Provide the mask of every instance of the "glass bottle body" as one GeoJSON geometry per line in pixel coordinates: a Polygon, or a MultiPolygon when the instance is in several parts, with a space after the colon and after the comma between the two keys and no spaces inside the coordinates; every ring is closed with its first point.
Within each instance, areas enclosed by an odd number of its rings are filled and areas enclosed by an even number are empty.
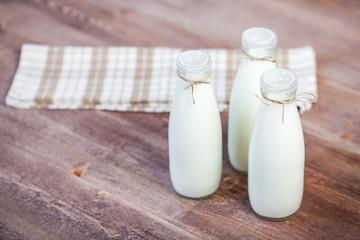
{"type": "MultiPolygon", "coordinates": [[[[252,131],[253,125],[260,101],[254,95],[260,95],[260,79],[263,72],[275,68],[275,63],[268,61],[254,61],[247,59],[242,59],[237,73],[235,79],[232,91],[229,108],[228,137],[228,151],[231,164],[235,169],[241,173],[247,174],[248,168],[248,152],[250,136],[252,131]]],[[[256,57],[272,56],[276,48],[264,50],[258,49],[253,49],[248,51],[247,54],[256,57]]]]}
{"type": "MultiPolygon", "coordinates": [[[[302,200],[304,180],[305,150],[303,132],[298,111],[295,102],[284,105],[284,110],[282,104],[273,104],[268,102],[263,98],[264,101],[271,105],[267,105],[261,102],[259,108],[254,124],[251,136],[249,148],[249,158],[248,189],[251,206],[255,213],[261,217],[270,220],[283,220],[292,216],[299,208],[302,200]]],[[[288,85],[284,84],[285,88],[294,85],[292,91],[285,93],[273,93],[262,90],[262,95],[269,99],[278,100],[290,99],[295,96],[297,81],[288,85]]],[[[278,83],[283,80],[280,79],[273,82],[278,83]]]]}
{"type": "MultiPolygon", "coordinates": [[[[203,198],[212,194],[218,189],[220,183],[222,168],[222,131],[219,113],[215,96],[211,84],[202,84],[194,85],[194,91],[193,89],[195,104],[193,103],[191,86],[189,88],[189,83],[179,78],[177,84],[176,90],[172,105],[170,114],[168,134],[169,144],[169,159],[170,175],[173,187],[176,192],[181,195],[190,198],[203,198]]],[[[210,71],[197,73],[190,73],[177,72],[183,77],[192,81],[201,79],[210,74],[210,71]]]]}

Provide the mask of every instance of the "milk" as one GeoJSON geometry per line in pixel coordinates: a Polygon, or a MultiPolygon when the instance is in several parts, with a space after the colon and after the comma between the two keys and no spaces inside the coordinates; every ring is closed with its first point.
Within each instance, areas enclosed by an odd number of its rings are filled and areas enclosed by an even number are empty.
{"type": "MultiPolygon", "coordinates": [[[[302,200],[304,179],[304,160],[305,154],[303,132],[297,108],[295,103],[285,104],[284,113],[284,122],[282,122],[282,117],[283,109],[282,105],[270,105],[268,106],[261,102],[258,111],[252,132],[249,149],[248,189],[251,206],[254,211],[260,216],[272,220],[278,220],[285,219],[295,213],[299,208],[302,200]]],[[[288,99],[295,95],[297,81],[292,83],[296,87],[287,92],[275,93],[263,89],[263,94],[272,99],[288,99]]],[[[273,90],[282,86],[289,86],[291,79],[296,77],[290,74],[281,80],[272,79],[268,88],[271,89],[271,84],[276,87],[273,90]],[[285,78],[288,78],[287,83],[285,78]]],[[[265,73],[267,73],[278,70],[278,68],[265,73]]]]}
{"type": "MultiPolygon", "coordinates": [[[[214,93],[211,84],[200,84],[194,86],[194,95],[195,105],[193,102],[191,87],[186,89],[190,84],[179,78],[177,84],[175,95],[172,105],[170,114],[168,134],[169,138],[169,160],[171,181],[175,191],[183,196],[191,198],[202,198],[212,194],[218,189],[220,182],[222,167],[222,133],[220,117],[214,93]]],[[[201,79],[204,75],[208,75],[211,70],[211,64],[209,68],[194,67],[198,70],[190,71],[192,66],[200,66],[206,62],[206,59],[201,59],[201,55],[198,60],[194,62],[188,59],[183,62],[191,62],[182,70],[185,78],[194,80],[201,79]]],[[[202,52],[194,54],[204,54],[202,52]]]]}
{"type": "MultiPolygon", "coordinates": [[[[235,79],[231,96],[229,110],[228,135],[228,148],[229,158],[232,166],[238,171],[246,174],[248,169],[248,152],[250,136],[252,131],[253,125],[260,101],[254,96],[260,94],[260,78],[263,72],[270,69],[275,68],[275,63],[267,61],[254,61],[242,59],[237,73],[235,79]]],[[[251,52],[253,56],[262,56],[271,54],[260,50],[253,49],[251,52]]]]}

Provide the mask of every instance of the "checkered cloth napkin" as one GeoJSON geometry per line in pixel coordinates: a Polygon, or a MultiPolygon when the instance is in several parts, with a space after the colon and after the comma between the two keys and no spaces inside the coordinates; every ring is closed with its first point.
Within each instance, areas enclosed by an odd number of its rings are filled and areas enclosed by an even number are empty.
{"type": "MultiPolygon", "coordinates": [[[[172,97],[176,86],[176,78],[175,62],[177,55],[184,49],[159,47],[151,48],[127,47],[62,47],[28,44],[22,46],[20,61],[13,82],[6,98],[6,104],[17,108],[30,109],[91,109],[123,111],[166,112],[170,111],[172,97]]],[[[220,111],[226,111],[228,107],[233,82],[240,60],[241,49],[202,49],[211,55],[213,62],[211,80],[220,111]]],[[[315,54],[312,48],[308,46],[299,48],[283,50],[278,50],[276,54],[277,66],[283,68],[288,68],[298,76],[298,93],[305,92],[311,92],[317,94],[315,54]]],[[[311,104],[297,102],[301,112],[311,109],[311,104]]]]}

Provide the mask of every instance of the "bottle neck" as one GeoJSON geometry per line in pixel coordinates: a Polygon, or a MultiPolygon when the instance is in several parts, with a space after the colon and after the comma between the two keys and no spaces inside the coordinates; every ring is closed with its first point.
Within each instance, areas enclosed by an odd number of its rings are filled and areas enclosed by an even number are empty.
{"type": "Polygon", "coordinates": [[[183,78],[192,81],[209,81],[209,79],[211,72],[211,68],[209,71],[193,72],[183,72],[178,70],[176,71],[180,78],[183,78]]]}
{"type": "Polygon", "coordinates": [[[275,47],[273,48],[268,49],[254,48],[248,48],[245,46],[243,46],[242,50],[244,53],[246,55],[255,57],[260,58],[266,57],[273,56],[274,53],[276,49],[275,47]]]}
{"type": "Polygon", "coordinates": [[[291,92],[283,93],[275,93],[267,91],[265,91],[262,89],[261,88],[261,92],[264,99],[266,100],[266,98],[269,99],[278,101],[282,101],[291,99],[295,97],[296,95],[296,90],[291,92]]]}

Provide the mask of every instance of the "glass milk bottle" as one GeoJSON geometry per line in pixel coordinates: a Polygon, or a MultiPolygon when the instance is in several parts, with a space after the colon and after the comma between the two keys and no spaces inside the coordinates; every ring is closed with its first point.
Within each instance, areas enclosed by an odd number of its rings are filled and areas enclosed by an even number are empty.
{"type": "Polygon", "coordinates": [[[284,69],[274,69],[266,71],[262,76],[261,81],[261,90],[262,98],[252,132],[249,149],[249,162],[248,185],[249,196],[251,205],[256,214],[263,218],[270,220],[282,220],[291,217],[299,208],[302,200],[304,177],[304,158],[305,154],[303,132],[297,108],[295,103],[297,84],[297,79],[293,73],[284,69]]]}
{"type": "Polygon", "coordinates": [[[190,198],[202,198],[210,195],[218,189],[220,181],[222,169],[222,131],[219,113],[214,93],[211,85],[209,79],[211,72],[212,61],[210,56],[204,52],[191,50],[182,53],[177,57],[176,64],[178,79],[175,95],[173,100],[170,114],[168,134],[169,144],[169,157],[170,173],[172,184],[176,192],[181,195],[190,198]]]}
{"type": "Polygon", "coordinates": [[[241,173],[247,174],[248,168],[248,150],[250,137],[257,110],[260,102],[255,98],[255,94],[260,94],[260,77],[264,71],[275,68],[275,62],[271,56],[272,56],[276,48],[277,40],[276,34],[271,30],[263,28],[250,28],[243,32],[242,37],[242,46],[243,56],[234,83],[231,96],[229,110],[228,135],[228,151],[231,164],[235,169],[241,173]]]}

